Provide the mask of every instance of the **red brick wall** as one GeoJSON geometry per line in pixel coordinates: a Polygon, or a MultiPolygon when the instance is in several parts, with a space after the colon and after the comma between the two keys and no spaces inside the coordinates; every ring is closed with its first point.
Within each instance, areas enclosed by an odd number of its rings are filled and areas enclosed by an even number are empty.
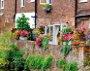
{"type": "Polygon", "coordinates": [[[90,14],[90,0],[87,1],[89,2],[81,3],[78,1],[77,8],[77,17],[78,15],[77,22],[77,26],[80,28],[82,28],[82,26],[85,26],[83,27],[87,29],[90,28],[89,26],[90,26],[89,22],[90,24],[90,16],[89,18],[90,14]]]}
{"type": "Polygon", "coordinates": [[[85,12],[89,11],[90,13],[90,0],[87,1],[89,2],[84,3],[80,3],[79,0],[78,1],[78,12],[81,11],[87,11],[85,12]]]}
{"type": "Polygon", "coordinates": [[[24,1],[24,7],[21,7],[21,5],[20,0],[16,0],[18,1],[17,4],[17,11],[18,13],[25,12],[34,12],[35,10],[35,3],[34,2],[32,3],[33,2],[29,3],[26,1],[24,1]]]}
{"type": "Polygon", "coordinates": [[[4,9],[1,9],[0,12],[4,14],[2,16],[0,16],[1,18],[0,18],[0,25],[1,25],[0,28],[2,29],[4,27],[5,24],[7,26],[8,25],[8,28],[9,26],[13,25],[13,21],[15,20],[13,19],[14,18],[15,8],[14,5],[15,5],[15,2],[14,2],[15,0],[4,0],[4,9]],[[6,22],[8,22],[6,23],[6,22]],[[7,23],[9,23],[7,24],[7,23]]]}
{"type": "Polygon", "coordinates": [[[49,22],[53,24],[53,23],[58,22],[68,22],[71,24],[69,25],[74,25],[75,23],[74,19],[75,17],[75,1],[73,0],[59,0],[55,1],[57,0],[52,0],[52,4],[53,8],[52,13],[46,14],[43,10],[41,5],[40,4],[40,0],[38,0],[38,5],[37,9],[38,9],[37,13],[38,19],[37,21],[39,25],[46,24],[50,23],[49,22]]]}

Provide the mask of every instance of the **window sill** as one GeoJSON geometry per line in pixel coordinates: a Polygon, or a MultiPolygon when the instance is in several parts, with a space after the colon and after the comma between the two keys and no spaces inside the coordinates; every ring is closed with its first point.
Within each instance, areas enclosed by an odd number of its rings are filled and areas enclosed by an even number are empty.
{"type": "MultiPolygon", "coordinates": [[[[49,3],[47,3],[40,3],[40,5],[45,5],[49,3]]],[[[50,2],[49,5],[52,5],[50,2]]]]}
{"type": "Polygon", "coordinates": [[[2,11],[4,8],[1,8],[2,11]]]}
{"type": "Polygon", "coordinates": [[[80,4],[83,3],[89,3],[87,2],[79,2],[80,4]]]}
{"type": "Polygon", "coordinates": [[[21,8],[25,7],[26,6],[21,6],[21,8]]]}
{"type": "Polygon", "coordinates": [[[4,15],[2,14],[4,13],[0,13],[0,16],[4,15]]]}

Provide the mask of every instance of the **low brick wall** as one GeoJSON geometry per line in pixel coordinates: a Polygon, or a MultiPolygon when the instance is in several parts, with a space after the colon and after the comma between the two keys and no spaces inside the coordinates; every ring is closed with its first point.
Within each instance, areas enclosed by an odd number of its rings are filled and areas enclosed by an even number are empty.
{"type": "MultiPolygon", "coordinates": [[[[48,45],[48,49],[47,50],[43,50],[42,48],[35,49],[37,48],[32,48],[34,43],[33,41],[19,41],[21,40],[17,41],[17,44],[20,48],[21,50],[23,48],[25,52],[25,56],[29,55],[30,54],[38,54],[45,55],[49,55],[49,54],[53,56],[54,60],[53,67],[52,65],[52,70],[50,71],[57,71],[59,70],[55,67],[56,65],[55,66],[55,61],[57,61],[57,60],[62,58],[63,57],[60,51],[61,47],[59,45],[57,46],[52,45],[48,45]]],[[[66,60],[71,61],[76,61],[78,63],[79,67],[82,67],[84,64],[84,59],[89,56],[90,56],[90,47],[81,46],[79,47],[72,46],[72,50],[66,58],[66,60]]],[[[81,69],[80,71],[82,71],[81,69]]]]}

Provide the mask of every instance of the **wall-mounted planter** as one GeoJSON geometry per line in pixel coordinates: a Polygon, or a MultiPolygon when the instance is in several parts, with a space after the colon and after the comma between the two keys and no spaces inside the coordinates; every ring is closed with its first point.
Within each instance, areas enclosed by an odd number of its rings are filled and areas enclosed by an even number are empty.
{"type": "Polygon", "coordinates": [[[46,13],[50,13],[52,9],[52,5],[50,4],[46,4],[48,3],[42,5],[44,10],[46,13]]]}

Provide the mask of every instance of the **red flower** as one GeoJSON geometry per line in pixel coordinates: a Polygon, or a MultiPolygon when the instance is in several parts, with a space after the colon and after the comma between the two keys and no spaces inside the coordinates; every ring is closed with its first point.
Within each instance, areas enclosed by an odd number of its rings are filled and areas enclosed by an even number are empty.
{"type": "Polygon", "coordinates": [[[64,34],[63,36],[63,40],[71,40],[72,38],[72,34],[64,34]]]}
{"type": "Polygon", "coordinates": [[[73,45],[77,46],[78,45],[81,43],[77,41],[78,42],[73,42],[73,45]]]}
{"type": "Polygon", "coordinates": [[[26,35],[27,37],[29,33],[27,32],[29,31],[23,30],[21,31],[20,32],[20,36],[26,37],[26,35]]]}

